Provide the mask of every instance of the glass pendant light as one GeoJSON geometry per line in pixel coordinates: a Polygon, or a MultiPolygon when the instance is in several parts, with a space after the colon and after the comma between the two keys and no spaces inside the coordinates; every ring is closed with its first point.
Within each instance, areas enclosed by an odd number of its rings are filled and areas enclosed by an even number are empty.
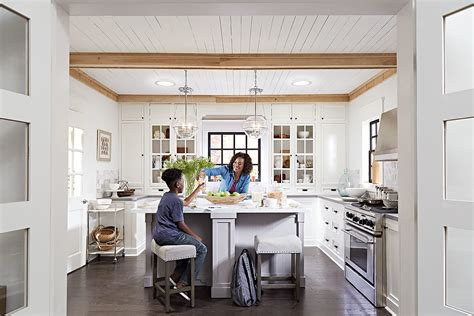
{"type": "Polygon", "coordinates": [[[265,135],[268,129],[267,125],[267,121],[265,117],[261,115],[257,115],[257,94],[262,93],[263,89],[257,87],[257,72],[258,71],[254,70],[255,79],[253,88],[249,89],[249,93],[254,95],[254,115],[248,117],[244,123],[243,128],[247,136],[254,139],[258,139],[265,135]]]}
{"type": "Polygon", "coordinates": [[[193,89],[187,85],[187,70],[185,70],[185,84],[183,87],[179,87],[179,92],[184,94],[185,102],[184,107],[185,105],[184,112],[184,117],[176,122],[173,127],[179,139],[189,139],[195,136],[198,129],[197,120],[196,118],[188,118],[187,98],[189,93],[190,95],[193,91],[193,89]]]}

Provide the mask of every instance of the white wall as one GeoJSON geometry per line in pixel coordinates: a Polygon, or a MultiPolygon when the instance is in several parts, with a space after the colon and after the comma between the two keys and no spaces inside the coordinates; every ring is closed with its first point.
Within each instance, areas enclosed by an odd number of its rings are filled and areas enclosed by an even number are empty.
{"type": "Polygon", "coordinates": [[[70,99],[69,122],[73,126],[85,129],[84,142],[84,175],[83,190],[85,199],[96,199],[97,173],[98,170],[113,170],[118,173],[120,157],[119,126],[119,108],[118,103],[106,97],[76,80],[70,77],[70,99]],[[98,161],[96,157],[97,133],[98,128],[99,129],[112,133],[112,153],[110,162],[98,161]]]}
{"type": "Polygon", "coordinates": [[[381,113],[397,107],[397,75],[394,75],[380,84],[361,95],[355,99],[348,103],[347,143],[348,155],[348,161],[347,165],[350,170],[360,170],[360,182],[368,182],[368,157],[369,143],[368,139],[369,135],[369,122],[380,117],[381,113]]]}

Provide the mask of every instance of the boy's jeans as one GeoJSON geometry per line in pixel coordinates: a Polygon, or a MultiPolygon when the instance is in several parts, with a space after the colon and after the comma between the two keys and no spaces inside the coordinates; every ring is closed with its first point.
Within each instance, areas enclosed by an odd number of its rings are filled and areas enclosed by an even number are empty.
{"type": "MultiPolygon", "coordinates": [[[[179,232],[179,236],[170,238],[163,237],[158,240],[154,240],[160,245],[194,245],[196,249],[195,268],[195,280],[199,274],[203,264],[205,257],[207,253],[207,247],[201,242],[189,235],[183,232],[179,232]]],[[[190,285],[189,274],[190,274],[189,259],[183,259],[176,262],[175,272],[181,275],[180,281],[190,285]]]]}

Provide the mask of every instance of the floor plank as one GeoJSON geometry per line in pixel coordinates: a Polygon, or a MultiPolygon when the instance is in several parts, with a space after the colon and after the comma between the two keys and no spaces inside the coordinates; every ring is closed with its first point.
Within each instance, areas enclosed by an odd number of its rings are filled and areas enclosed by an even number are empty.
{"type": "MultiPolygon", "coordinates": [[[[259,306],[248,308],[238,307],[232,304],[231,299],[210,299],[210,287],[198,287],[196,291],[196,305],[194,309],[189,308],[187,302],[178,295],[172,296],[171,301],[174,314],[185,315],[203,315],[207,316],[222,315],[228,316],[239,315],[274,315],[278,316],[295,315],[390,315],[386,310],[374,308],[362,295],[345,280],[343,271],[318,249],[312,255],[305,257],[306,288],[302,289],[300,303],[294,302],[292,291],[286,290],[278,290],[266,291],[259,306]]],[[[143,288],[144,262],[145,258],[143,254],[137,257],[120,258],[119,263],[114,265],[109,258],[104,258],[74,272],[68,276],[68,315],[151,315],[164,314],[164,308],[159,300],[151,300],[152,290],[143,288]]]]}

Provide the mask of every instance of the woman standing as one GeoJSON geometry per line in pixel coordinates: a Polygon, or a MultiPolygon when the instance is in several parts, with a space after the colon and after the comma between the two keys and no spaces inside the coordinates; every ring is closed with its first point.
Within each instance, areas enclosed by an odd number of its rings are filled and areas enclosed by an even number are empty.
{"type": "Polygon", "coordinates": [[[240,193],[247,193],[250,181],[250,174],[253,168],[252,163],[251,157],[245,153],[239,152],[234,155],[227,166],[223,166],[214,168],[209,168],[203,169],[200,174],[201,177],[208,176],[215,176],[220,175],[222,178],[221,184],[219,190],[221,192],[227,191],[231,193],[235,192],[240,193]]]}

